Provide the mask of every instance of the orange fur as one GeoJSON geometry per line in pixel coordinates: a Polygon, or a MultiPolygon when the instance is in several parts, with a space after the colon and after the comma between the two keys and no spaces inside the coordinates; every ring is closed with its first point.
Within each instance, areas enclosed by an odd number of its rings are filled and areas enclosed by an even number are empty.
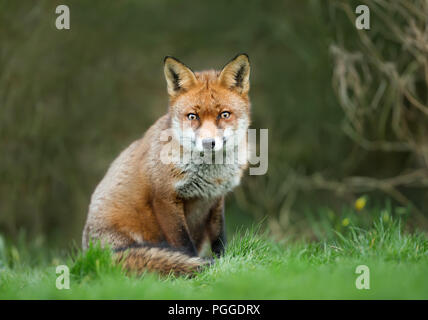
{"type": "MultiPolygon", "coordinates": [[[[225,244],[224,227],[224,195],[239,183],[247,164],[231,165],[216,165],[215,169],[207,166],[171,164],[160,162],[161,149],[169,142],[161,140],[161,133],[165,130],[173,130],[171,139],[179,141],[187,135],[196,148],[206,148],[206,139],[212,141],[212,148],[222,148],[222,144],[239,130],[247,130],[249,123],[249,63],[247,55],[238,55],[220,71],[207,71],[195,73],[176,59],[169,57],[165,59],[165,72],[170,100],[169,112],[153,124],[141,139],[137,140],[121,153],[113,163],[93,194],[83,235],[83,247],[86,249],[90,240],[99,240],[104,244],[108,244],[116,250],[117,259],[124,262],[125,269],[139,273],[145,270],[179,274],[193,273],[207,262],[199,257],[205,241],[210,244],[213,252],[218,255],[222,253],[225,244]],[[190,119],[188,114],[195,114],[195,119],[190,119]]],[[[239,140],[246,144],[246,134],[239,140]]]]}

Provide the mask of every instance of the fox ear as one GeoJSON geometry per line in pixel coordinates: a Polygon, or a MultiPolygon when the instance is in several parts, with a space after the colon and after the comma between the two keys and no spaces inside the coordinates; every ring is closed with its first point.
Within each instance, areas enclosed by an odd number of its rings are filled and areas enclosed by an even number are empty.
{"type": "Polygon", "coordinates": [[[168,56],[164,58],[164,72],[167,83],[167,89],[170,96],[172,97],[179,93],[179,92],[183,90],[187,90],[198,82],[192,70],[186,66],[181,62],[175,58],[168,56]]]}
{"type": "Polygon", "coordinates": [[[219,77],[219,82],[223,85],[230,89],[238,91],[240,94],[244,95],[248,93],[250,85],[249,86],[250,67],[249,58],[247,54],[239,54],[230,61],[226,65],[222,70],[219,77]]]}

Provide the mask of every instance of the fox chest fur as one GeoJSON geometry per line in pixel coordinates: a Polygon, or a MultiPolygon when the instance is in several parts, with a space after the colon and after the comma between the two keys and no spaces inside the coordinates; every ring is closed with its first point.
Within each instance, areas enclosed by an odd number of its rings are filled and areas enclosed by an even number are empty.
{"type": "Polygon", "coordinates": [[[236,164],[189,164],[180,166],[185,173],[183,177],[179,181],[175,182],[174,187],[179,198],[183,199],[184,209],[186,220],[190,234],[199,250],[205,251],[202,248],[210,242],[207,236],[206,224],[219,201],[223,202],[223,196],[239,184],[241,177],[242,168],[236,164]]]}
{"type": "Polygon", "coordinates": [[[183,178],[175,183],[175,188],[178,195],[184,199],[199,198],[207,200],[211,199],[215,199],[222,196],[230,191],[240,183],[242,168],[237,164],[201,164],[197,165],[193,164],[181,165],[185,173],[183,178]]]}

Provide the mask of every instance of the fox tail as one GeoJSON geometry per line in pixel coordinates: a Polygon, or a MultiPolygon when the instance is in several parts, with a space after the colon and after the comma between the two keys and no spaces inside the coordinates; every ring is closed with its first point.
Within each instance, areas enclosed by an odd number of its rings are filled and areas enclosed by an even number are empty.
{"type": "Polygon", "coordinates": [[[177,250],[177,251],[170,248],[164,248],[146,245],[136,247],[121,248],[115,250],[115,258],[117,262],[121,263],[124,269],[131,273],[141,274],[143,271],[157,272],[163,275],[173,274],[177,276],[180,275],[192,275],[210,263],[200,257],[192,257],[177,250]]]}

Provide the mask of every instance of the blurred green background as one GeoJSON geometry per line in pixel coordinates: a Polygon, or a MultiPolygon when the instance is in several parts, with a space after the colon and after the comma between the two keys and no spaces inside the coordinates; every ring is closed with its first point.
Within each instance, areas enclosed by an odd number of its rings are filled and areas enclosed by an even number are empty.
{"type": "MultiPolygon", "coordinates": [[[[227,216],[231,233],[239,226],[261,221],[278,237],[321,237],[323,222],[338,229],[347,225],[346,219],[369,219],[372,211],[354,207],[357,199],[372,207],[388,205],[410,212],[409,221],[424,227],[427,206],[426,171],[422,171],[418,183],[399,184],[393,187],[404,199],[385,187],[361,186],[349,177],[363,177],[371,179],[389,179],[409,170],[426,170],[426,163],[418,161],[413,150],[394,152],[370,148],[347,135],[343,130],[349,114],[344,112],[343,101],[335,89],[338,61],[332,46],[341,46],[367,54],[360,46],[366,36],[387,53],[386,59],[393,62],[402,59],[396,70],[409,70],[408,66],[416,59],[392,39],[392,32],[372,16],[373,30],[357,32],[346,8],[355,8],[357,3],[352,1],[167,1],[163,0],[83,1],[22,1],[0,0],[0,234],[13,239],[23,235],[29,239],[37,238],[55,246],[65,245],[73,240],[79,243],[91,194],[118,153],[143,134],[146,129],[167,110],[167,97],[162,62],[165,55],[175,56],[196,70],[221,67],[238,52],[249,53],[251,65],[252,128],[269,128],[269,170],[265,176],[246,176],[241,187],[228,197],[227,216]],[[71,30],[55,29],[55,7],[67,3],[71,12],[71,30]]],[[[373,110],[364,131],[372,133],[373,139],[401,139],[386,129],[379,132],[377,109],[373,110]]],[[[372,75],[365,95],[371,87],[376,92],[385,77],[376,75],[375,61],[362,59],[373,63],[366,68],[357,65],[357,74],[372,75]]],[[[406,28],[411,18],[397,19],[397,28],[406,28]]],[[[419,68],[410,69],[413,79],[424,79],[419,68]]],[[[384,124],[397,119],[385,110],[384,124]]],[[[427,87],[422,85],[417,94],[425,100],[427,87]]],[[[379,103],[389,108],[388,99],[381,98],[379,103]]],[[[351,84],[345,91],[361,92],[351,84]]],[[[378,11],[393,18],[395,12],[378,11]]],[[[417,7],[422,1],[408,1],[417,7]]],[[[417,24],[418,13],[409,9],[414,16],[417,24]]],[[[374,1],[373,5],[382,6],[382,1],[374,1]]],[[[362,109],[363,98],[356,101],[362,109]]]]}

